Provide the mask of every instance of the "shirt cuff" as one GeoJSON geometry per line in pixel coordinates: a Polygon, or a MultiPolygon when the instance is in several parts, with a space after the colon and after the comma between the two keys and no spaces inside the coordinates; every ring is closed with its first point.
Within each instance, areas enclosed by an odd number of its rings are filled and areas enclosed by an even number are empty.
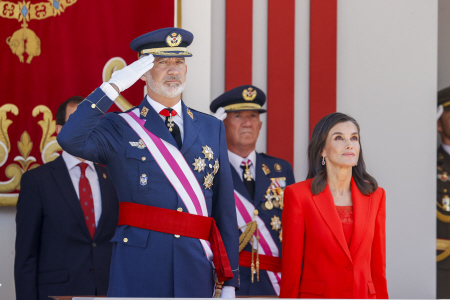
{"type": "Polygon", "coordinates": [[[109,98],[113,101],[119,96],[119,94],[109,83],[105,82],[104,81],[100,87],[100,88],[108,97],[109,98]]]}
{"type": "Polygon", "coordinates": [[[235,287],[231,286],[224,286],[222,289],[221,295],[220,298],[235,298],[235,287]]]}

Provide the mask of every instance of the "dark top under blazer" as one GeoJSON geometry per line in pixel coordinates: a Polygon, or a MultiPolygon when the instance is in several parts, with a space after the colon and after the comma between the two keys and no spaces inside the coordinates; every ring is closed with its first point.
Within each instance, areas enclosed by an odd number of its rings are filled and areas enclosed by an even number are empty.
{"type": "Polygon", "coordinates": [[[81,206],[64,160],[61,156],[55,160],[24,173],[21,180],[21,189],[17,206],[16,224],[17,228],[15,264],[14,269],[16,292],[17,300],[47,300],[49,295],[106,295],[108,287],[112,246],[111,240],[117,226],[118,218],[118,199],[110,177],[103,166],[95,165],[100,187],[102,203],[102,211],[93,240],[89,233],[81,206]]]}

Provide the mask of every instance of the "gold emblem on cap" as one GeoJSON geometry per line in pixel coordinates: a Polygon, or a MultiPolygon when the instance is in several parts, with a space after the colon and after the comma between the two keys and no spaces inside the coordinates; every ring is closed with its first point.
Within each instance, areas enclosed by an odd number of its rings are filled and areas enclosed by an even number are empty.
{"type": "Polygon", "coordinates": [[[248,89],[244,89],[242,95],[244,99],[244,100],[249,101],[253,101],[255,98],[257,94],[257,91],[250,87],[248,89]]]}
{"type": "Polygon", "coordinates": [[[175,33],[169,34],[166,38],[166,44],[170,46],[171,47],[175,47],[181,44],[182,38],[181,34],[178,34],[174,32],[175,33]]]}
{"type": "Polygon", "coordinates": [[[143,117],[147,117],[146,116],[149,110],[148,108],[144,106],[140,113],[143,117]]]}
{"type": "Polygon", "coordinates": [[[189,108],[187,108],[187,112],[188,114],[191,118],[192,119],[193,119],[193,115],[189,108]]]}
{"type": "Polygon", "coordinates": [[[264,164],[262,164],[262,169],[265,175],[268,175],[270,173],[270,169],[264,164]]]}

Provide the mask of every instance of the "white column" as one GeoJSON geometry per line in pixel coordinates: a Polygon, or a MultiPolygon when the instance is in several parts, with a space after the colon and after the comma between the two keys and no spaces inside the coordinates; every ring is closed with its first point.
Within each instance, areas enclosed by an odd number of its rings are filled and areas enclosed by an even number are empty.
{"type": "Polygon", "coordinates": [[[436,98],[437,76],[437,15],[438,9],[436,0],[339,0],[338,6],[337,111],[349,114],[357,120],[361,127],[361,140],[368,171],[387,192],[387,218],[386,225],[387,247],[387,279],[390,298],[436,298],[435,250],[436,224],[435,198],[436,192],[436,98]]]}
{"type": "Polygon", "coordinates": [[[309,1],[302,0],[295,3],[295,88],[294,92],[295,98],[294,110],[295,108],[294,123],[294,166],[293,166],[295,178],[297,182],[305,180],[308,168],[307,153],[307,149],[309,142],[309,52],[310,8],[309,1]]]}
{"type": "Polygon", "coordinates": [[[186,88],[183,94],[183,99],[188,107],[207,113],[209,113],[209,108],[211,93],[211,1],[207,0],[182,0],[182,28],[191,31],[194,35],[194,39],[192,45],[187,48],[194,56],[186,59],[188,68],[187,75],[187,81],[186,88]]]}

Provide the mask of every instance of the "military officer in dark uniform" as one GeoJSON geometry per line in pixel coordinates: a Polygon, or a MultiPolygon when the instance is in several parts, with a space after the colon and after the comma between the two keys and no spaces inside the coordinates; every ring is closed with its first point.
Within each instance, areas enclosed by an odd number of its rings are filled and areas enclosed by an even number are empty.
{"type": "Polygon", "coordinates": [[[171,297],[188,298],[211,297],[221,289],[221,297],[234,297],[235,289],[238,285],[238,233],[235,226],[236,218],[231,172],[229,164],[224,124],[215,118],[188,108],[181,98],[185,84],[187,69],[185,58],[193,55],[187,50],[193,39],[192,33],[179,28],[164,28],[140,36],[131,42],[131,48],[139,53],[140,59],[123,69],[113,73],[110,81],[104,83],[82,102],[63,128],[57,139],[62,148],[73,155],[103,164],[107,167],[117,191],[120,203],[118,227],[112,240],[113,249],[108,297],[171,297]],[[146,82],[148,93],[139,106],[123,113],[105,113],[120,93],[135,83],[140,78],[146,82]]]}
{"type": "Polygon", "coordinates": [[[442,143],[437,152],[437,231],[437,299],[450,298],[450,208],[450,87],[449,87],[438,92],[438,113],[437,128],[441,137],[442,143]]]}
{"type": "Polygon", "coordinates": [[[240,235],[239,244],[240,288],[236,295],[246,296],[269,295],[279,295],[281,274],[282,223],[283,195],[285,186],[295,182],[291,165],[286,161],[255,151],[256,143],[262,124],[260,120],[260,114],[266,112],[262,107],[266,101],[266,97],[263,91],[253,85],[245,85],[233,89],[216,98],[211,104],[210,108],[217,118],[223,120],[225,126],[230,164],[235,193],[236,210],[240,235]]]}

